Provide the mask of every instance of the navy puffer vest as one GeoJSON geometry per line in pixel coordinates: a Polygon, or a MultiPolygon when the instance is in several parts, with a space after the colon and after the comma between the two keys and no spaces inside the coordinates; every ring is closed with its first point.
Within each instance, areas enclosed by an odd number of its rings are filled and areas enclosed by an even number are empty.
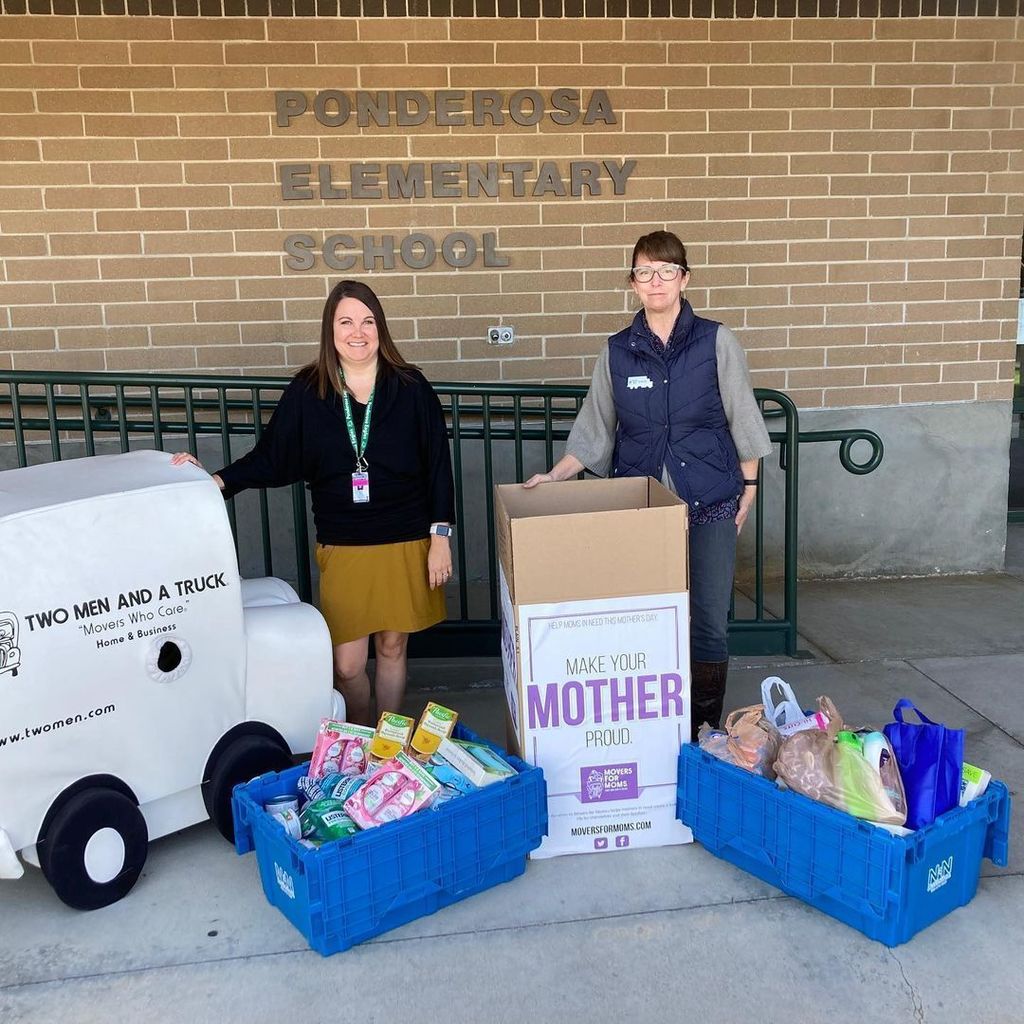
{"type": "Polygon", "coordinates": [[[718,387],[716,344],[718,323],[695,315],[689,302],[684,301],[667,349],[655,343],[641,311],[630,326],[609,339],[609,362],[614,401],[618,419],[612,475],[662,477],[662,467],[666,465],[679,496],[694,510],[737,497],[743,490],[741,469],[718,387]]]}

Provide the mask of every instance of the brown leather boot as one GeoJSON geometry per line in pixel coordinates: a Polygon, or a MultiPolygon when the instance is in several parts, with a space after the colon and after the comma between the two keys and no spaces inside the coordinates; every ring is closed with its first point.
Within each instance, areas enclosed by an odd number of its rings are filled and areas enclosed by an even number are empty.
{"type": "Polygon", "coordinates": [[[727,660],[720,662],[711,662],[691,661],[691,741],[696,742],[700,725],[706,721],[714,730],[720,727],[729,664],[727,660]]]}

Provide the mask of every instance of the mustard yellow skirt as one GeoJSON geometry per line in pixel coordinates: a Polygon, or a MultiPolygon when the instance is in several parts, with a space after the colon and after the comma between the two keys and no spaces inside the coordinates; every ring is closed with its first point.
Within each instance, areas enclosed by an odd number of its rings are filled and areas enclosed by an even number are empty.
{"type": "Polygon", "coordinates": [[[424,540],[365,546],[334,546],[316,544],[316,558],[320,573],[320,609],[327,623],[334,646],[384,631],[410,633],[427,628],[446,619],[444,588],[429,589],[427,559],[430,541],[424,540]]]}

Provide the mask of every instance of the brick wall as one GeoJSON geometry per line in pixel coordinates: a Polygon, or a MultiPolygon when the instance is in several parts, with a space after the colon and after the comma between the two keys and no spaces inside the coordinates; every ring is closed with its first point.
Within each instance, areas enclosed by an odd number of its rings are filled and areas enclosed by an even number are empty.
{"type": "Polygon", "coordinates": [[[0,367],[23,369],[286,372],[310,358],[324,294],[340,276],[363,276],[381,293],[399,344],[433,379],[574,381],[588,376],[595,353],[633,308],[624,273],[632,243],[644,231],[669,226],[687,241],[693,273],[689,295],[696,308],[734,327],[747,349],[757,384],[788,390],[803,408],[1011,398],[1024,186],[1024,21],[1008,17],[789,19],[382,19],[83,17],[0,16],[0,367]],[[433,117],[415,127],[324,127],[308,112],[282,127],[275,123],[275,92],[335,90],[482,90],[551,92],[607,90],[617,123],[438,127],[433,117]],[[412,231],[437,240],[460,231],[479,241],[491,233],[504,266],[471,266],[381,270],[289,270],[283,244],[289,234],[405,237],[412,231]],[[353,163],[426,164],[427,196],[417,199],[284,200],[280,178],[285,163],[328,165],[333,187],[350,190],[353,163]],[[505,173],[499,197],[432,198],[429,167],[437,162],[527,162],[526,196],[516,197],[505,173]],[[530,195],[540,164],[552,160],[568,184],[572,162],[637,161],[621,195],[605,175],[601,196],[530,195]],[[497,322],[514,325],[519,339],[506,349],[486,344],[485,329],[497,322]]]}

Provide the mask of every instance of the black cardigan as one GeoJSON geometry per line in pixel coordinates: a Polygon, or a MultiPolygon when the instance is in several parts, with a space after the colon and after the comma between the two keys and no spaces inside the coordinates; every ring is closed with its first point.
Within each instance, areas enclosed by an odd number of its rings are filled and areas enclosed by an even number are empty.
{"type": "MultiPolygon", "coordinates": [[[[423,375],[414,369],[406,380],[394,373],[383,375],[376,386],[367,451],[370,502],[356,505],[352,498],[352,474],[355,470],[355,455],[347,432],[342,400],[333,390],[324,401],[317,396],[315,379],[304,370],[289,384],[255,448],[218,473],[225,485],[225,499],[250,487],[277,487],[305,479],[310,488],[317,540],[327,545],[365,545],[402,542],[426,538],[431,522],[454,522],[454,488],[446,426],[440,401],[423,375]]],[[[358,439],[366,406],[351,402],[358,439]]]]}

